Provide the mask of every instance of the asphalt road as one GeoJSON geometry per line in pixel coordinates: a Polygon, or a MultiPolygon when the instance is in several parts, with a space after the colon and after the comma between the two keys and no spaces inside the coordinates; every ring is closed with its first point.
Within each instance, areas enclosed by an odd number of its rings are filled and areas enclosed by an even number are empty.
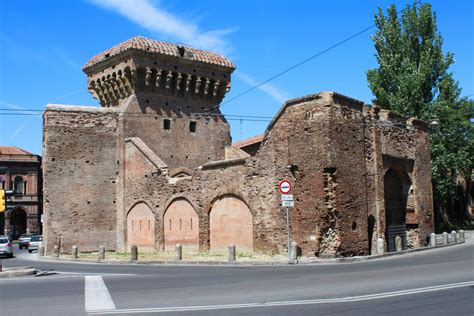
{"type": "Polygon", "coordinates": [[[121,314],[224,315],[378,315],[382,314],[395,315],[474,315],[474,244],[468,243],[462,245],[364,262],[328,264],[277,266],[176,266],[129,264],[94,264],[35,261],[36,254],[19,251],[16,258],[3,260],[4,267],[33,266],[40,270],[53,270],[58,273],[46,276],[4,280],[0,280],[0,315],[56,315],[121,314]]]}

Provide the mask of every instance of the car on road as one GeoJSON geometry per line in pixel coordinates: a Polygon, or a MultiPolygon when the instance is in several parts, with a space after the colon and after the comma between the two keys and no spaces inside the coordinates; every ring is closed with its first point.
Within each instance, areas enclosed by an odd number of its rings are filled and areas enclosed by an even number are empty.
{"type": "Polygon", "coordinates": [[[12,239],[12,236],[10,235],[0,235],[0,238],[5,238],[9,240],[10,242],[14,241],[12,239]]]}
{"type": "Polygon", "coordinates": [[[30,240],[34,235],[32,234],[24,234],[20,236],[19,241],[19,249],[21,250],[23,248],[28,248],[28,244],[30,240]]]}
{"type": "Polygon", "coordinates": [[[13,248],[12,244],[9,240],[8,238],[7,238],[4,237],[0,238],[0,256],[4,256],[12,258],[13,256],[13,248]]]}
{"type": "Polygon", "coordinates": [[[32,237],[28,244],[28,252],[31,253],[35,250],[38,250],[41,245],[42,245],[42,241],[43,239],[42,235],[38,235],[32,237]]]}

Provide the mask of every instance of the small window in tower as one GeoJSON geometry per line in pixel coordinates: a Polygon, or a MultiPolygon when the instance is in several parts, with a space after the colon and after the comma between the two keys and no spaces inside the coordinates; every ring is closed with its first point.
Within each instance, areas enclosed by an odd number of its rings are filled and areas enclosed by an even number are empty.
{"type": "Polygon", "coordinates": [[[197,122],[193,121],[191,121],[189,127],[190,132],[195,133],[196,131],[197,126],[197,122]]]}
{"type": "Polygon", "coordinates": [[[168,119],[164,119],[163,122],[163,129],[168,130],[170,130],[171,126],[171,121],[168,119]]]}

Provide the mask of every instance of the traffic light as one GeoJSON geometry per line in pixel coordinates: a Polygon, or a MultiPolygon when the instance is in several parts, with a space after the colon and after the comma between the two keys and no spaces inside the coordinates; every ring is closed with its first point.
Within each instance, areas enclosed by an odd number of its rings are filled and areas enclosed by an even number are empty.
{"type": "Polygon", "coordinates": [[[0,213],[5,212],[6,208],[6,196],[5,191],[6,190],[0,189],[0,213]]]}
{"type": "Polygon", "coordinates": [[[5,212],[9,209],[8,204],[7,206],[8,198],[9,197],[13,195],[13,191],[9,190],[0,189],[0,213],[5,212]]]}

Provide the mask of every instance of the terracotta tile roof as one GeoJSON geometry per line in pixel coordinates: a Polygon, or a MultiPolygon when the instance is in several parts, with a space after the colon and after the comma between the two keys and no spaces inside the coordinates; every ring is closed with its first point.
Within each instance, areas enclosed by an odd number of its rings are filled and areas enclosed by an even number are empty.
{"type": "Polygon", "coordinates": [[[14,146],[0,146],[0,155],[33,155],[33,154],[27,151],[21,149],[14,146]]]}
{"type": "MultiPolygon", "coordinates": [[[[120,54],[132,49],[139,50],[171,56],[180,57],[177,44],[162,42],[140,36],[136,36],[113,47],[93,57],[84,65],[83,70],[93,66],[109,58],[120,54]]],[[[185,49],[188,53],[182,58],[186,58],[205,63],[217,65],[231,68],[235,68],[235,66],[230,60],[223,56],[213,52],[192,48],[186,46],[185,49]]]]}
{"type": "Polygon", "coordinates": [[[241,148],[258,143],[263,141],[264,135],[262,134],[263,135],[259,135],[248,138],[237,142],[231,145],[234,147],[241,148]]]}

